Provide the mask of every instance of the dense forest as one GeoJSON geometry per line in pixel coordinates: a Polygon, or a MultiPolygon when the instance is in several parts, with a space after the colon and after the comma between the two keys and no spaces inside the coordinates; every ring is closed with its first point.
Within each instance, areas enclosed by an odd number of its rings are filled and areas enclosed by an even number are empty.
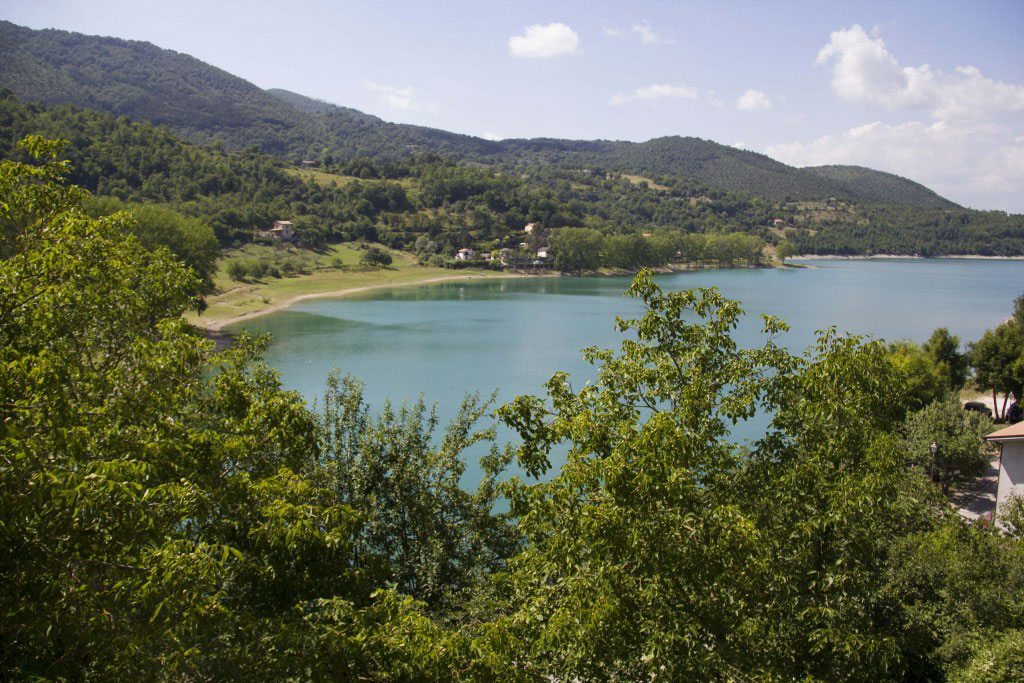
{"type": "MultiPolygon", "coordinates": [[[[220,354],[180,316],[194,302],[199,279],[165,250],[145,248],[126,213],[92,217],[86,194],[68,183],[59,143],[29,136],[18,149],[33,162],[0,161],[0,577],[0,670],[6,680],[34,680],[729,681],[1017,681],[1024,666],[1024,506],[1018,501],[1001,511],[1003,528],[968,523],[952,511],[915,447],[938,434],[964,444],[963,471],[988,461],[977,434],[993,429],[985,416],[964,417],[955,398],[942,399],[967,378],[958,339],[939,329],[925,346],[881,343],[824,331],[811,351],[796,357],[774,342],[786,323],[768,317],[761,345],[741,349],[731,337],[741,307],[714,290],[662,293],[647,272],[637,276],[628,293],[643,304],[638,319],[613,322],[626,336],[619,350],[586,349],[598,379],[577,390],[564,372],[553,375],[542,397],[521,396],[496,412],[519,438],[505,447],[477,423],[494,406],[469,395],[457,419],[439,435],[434,414],[422,402],[370,413],[354,378],[331,376],[321,411],[313,412],[259,360],[264,340],[243,337],[220,354]],[[476,444],[486,476],[475,492],[459,487],[465,451],[476,444]],[[759,410],[773,416],[760,437],[742,446],[729,433],[759,410]],[[566,464],[555,472],[553,453],[566,453],[566,464]],[[509,477],[512,461],[527,474],[509,477]]],[[[1024,353],[1024,296],[1009,320],[971,348],[980,383],[1021,395],[1018,358],[1024,353]]]]}
{"type": "Polygon", "coordinates": [[[794,230],[793,240],[799,253],[851,255],[894,254],[930,257],[960,254],[973,254],[989,256],[1019,256],[1024,242],[1024,215],[993,211],[983,211],[963,209],[923,210],[903,205],[858,205],[854,212],[836,211],[819,222],[802,222],[815,231],[794,230]]]}
{"type": "Polygon", "coordinates": [[[365,156],[377,162],[390,162],[429,152],[458,161],[472,161],[503,170],[539,165],[600,168],[617,172],[691,177],[720,190],[745,193],[771,200],[840,198],[860,202],[909,204],[935,208],[952,208],[956,205],[911,180],[862,168],[840,173],[837,168],[797,169],[775,161],[766,156],[692,137],[665,137],[641,143],[544,139],[491,141],[424,127],[389,123],[363,113],[277,89],[267,91],[189,56],[144,43],[51,30],[37,31],[0,21],[0,83],[24,100],[53,104],[71,104],[165,125],[183,138],[201,144],[221,139],[228,149],[238,151],[254,146],[266,153],[321,162],[365,156]]]}

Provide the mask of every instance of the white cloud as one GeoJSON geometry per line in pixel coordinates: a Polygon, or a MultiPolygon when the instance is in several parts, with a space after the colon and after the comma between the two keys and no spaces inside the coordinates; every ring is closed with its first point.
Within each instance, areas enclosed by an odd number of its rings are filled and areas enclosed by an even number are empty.
{"type": "Polygon", "coordinates": [[[649,22],[645,20],[643,23],[636,23],[632,24],[628,31],[624,29],[604,27],[603,31],[606,36],[612,38],[620,38],[628,36],[633,36],[638,38],[642,43],[654,45],[672,44],[673,41],[665,39],[650,26],[649,22]]]}
{"type": "Polygon", "coordinates": [[[484,132],[482,136],[485,140],[495,141],[499,141],[504,139],[504,137],[496,133],[490,132],[484,132]]]}
{"type": "Polygon", "coordinates": [[[736,107],[741,110],[748,111],[763,110],[772,109],[772,104],[770,98],[762,91],[753,89],[749,89],[737,99],[736,107]]]}
{"type": "Polygon", "coordinates": [[[721,108],[725,106],[725,102],[717,96],[716,91],[712,89],[708,91],[707,96],[707,100],[710,105],[717,108],[721,108]]]}
{"type": "Polygon", "coordinates": [[[927,65],[903,66],[887,48],[877,28],[869,34],[859,25],[832,32],[828,43],[818,51],[815,64],[831,66],[831,88],[842,100],[897,111],[917,110],[928,114],[931,119],[891,122],[879,120],[812,140],[774,145],[764,150],[771,156],[793,165],[854,164],[891,172],[917,181],[954,201],[978,208],[1024,212],[1024,197],[1018,190],[1024,186],[1024,140],[1019,113],[1024,112],[1024,86],[993,81],[974,66],[959,66],[947,73],[927,65]]]}
{"type": "Polygon", "coordinates": [[[675,98],[696,99],[698,95],[696,89],[685,85],[654,84],[634,90],[632,93],[625,94],[619,93],[610,98],[612,104],[619,105],[638,100],[652,100],[666,98],[675,98]]]}
{"type": "Polygon", "coordinates": [[[824,65],[835,59],[831,84],[834,91],[845,100],[857,103],[878,105],[891,109],[926,108],[935,119],[966,118],[980,118],[998,112],[1024,112],[1024,86],[997,82],[984,76],[975,66],[959,66],[950,74],[934,70],[928,65],[901,67],[897,60],[886,48],[882,38],[869,36],[860,25],[855,24],[850,28],[831,33],[829,42],[818,53],[815,64],[824,65]]]}
{"type": "Polygon", "coordinates": [[[516,57],[533,58],[547,58],[564,55],[581,53],[580,46],[580,40],[578,34],[565,24],[557,22],[545,25],[532,25],[525,28],[523,35],[509,37],[508,47],[511,54],[516,57]]]}
{"type": "Polygon", "coordinates": [[[630,29],[631,33],[639,38],[643,43],[650,44],[662,44],[666,42],[660,35],[653,30],[648,22],[646,20],[641,24],[633,24],[630,29]]]}
{"type": "Polygon", "coordinates": [[[364,81],[364,85],[368,90],[378,93],[383,101],[393,108],[406,110],[415,109],[435,110],[436,106],[431,102],[418,98],[414,88],[410,86],[401,87],[384,84],[380,84],[370,81],[364,81]]]}
{"type": "Polygon", "coordinates": [[[799,142],[769,146],[764,153],[783,162],[800,166],[831,164],[855,164],[895,173],[921,183],[953,201],[978,208],[1024,212],[1024,199],[1018,191],[1024,184],[1024,136],[1016,135],[1010,128],[995,123],[962,121],[912,122],[889,124],[876,121],[847,130],[839,135],[824,135],[807,144],[799,142]]]}

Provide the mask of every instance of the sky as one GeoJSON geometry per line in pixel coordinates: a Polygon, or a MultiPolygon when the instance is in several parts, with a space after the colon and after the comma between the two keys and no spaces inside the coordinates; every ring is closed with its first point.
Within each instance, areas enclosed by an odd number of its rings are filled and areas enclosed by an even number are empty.
{"type": "Polygon", "coordinates": [[[641,141],[665,135],[694,136],[759,152],[791,165],[856,164],[906,176],[967,207],[1024,212],[1024,0],[922,1],[806,1],[712,2],[475,0],[429,1],[291,0],[287,2],[100,0],[3,0],[0,17],[31,28],[53,28],[146,41],[196,57],[265,88],[280,87],[392,120],[491,138],[550,137],[641,141]]]}

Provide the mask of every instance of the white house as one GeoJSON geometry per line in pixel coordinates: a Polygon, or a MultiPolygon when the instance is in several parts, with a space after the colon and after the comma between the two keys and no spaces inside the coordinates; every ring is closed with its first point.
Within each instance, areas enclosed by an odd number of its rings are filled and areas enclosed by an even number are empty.
{"type": "Polygon", "coordinates": [[[542,259],[546,259],[548,256],[550,247],[543,246],[545,247],[539,247],[536,253],[537,258],[542,259]]]}
{"type": "Polygon", "coordinates": [[[536,223],[529,223],[525,225],[523,230],[528,234],[532,234],[534,230],[536,227],[536,223]]]}
{"type": "Polygon", "coordinates": [[[996,502],[998,508],[1013,493],[1024,496],[1024,421],[999,430],[985,437],[987,441],[994,442],[1000,445],[999,475],[996,502]]]}
{"type": "Polygon", "coordinates": [[[456,260],[473,260],[475,257],[475,252],[471,249],[465,248],[459,250],[456,255],[456,260]]]}

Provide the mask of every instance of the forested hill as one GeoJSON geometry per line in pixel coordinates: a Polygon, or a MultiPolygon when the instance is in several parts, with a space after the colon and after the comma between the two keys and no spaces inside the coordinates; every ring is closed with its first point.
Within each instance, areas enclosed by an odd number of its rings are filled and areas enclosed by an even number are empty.
{"type": "Polygon", "coordinates": [[[904,204],[947,209],[956,206],[916,183],[888,174],[858,168],[796,169],[759,154],[692,137],[665,137],[643,142],[542,139],[493,141],[425,127],[390,123],[363,113],[282,90],[266,90],[190,56],[145,43],[52,30],[35,30],[0,21],[0,86],[11,89],[21,100],[86,107],[167,126],[190,141],[206,143],[220,138],[230,150],[258,146],[261,151],[293,159],[307,159],[327,163],[367,157],[381,163],[430,152],[458,160],[478,162],[501,168],[542,163],[574,168],[692,177],[721,190],[739,191],[774,200],[836,198],[859,202],[904,204]]]}
{"type": "Polygon", "coordinates": [[[897,203],[944,208],[953,208],[957,206],[923,185],[896,175],[859,166],[847,165],[825,165],[827,166],[808,167],[803,170],[835,183],[843,184],[851,188],[864,200],[879,203],[897,203]]]}
{"type": "Polygon", "coordinates": [[[265,152],[286,153],[319,136],[314,124],[306,115],[248,82],[190,56],[156,47],[150,43],[84,35],[56,30],[33,30],[0,21],[0,83],[24,100],[53,104],[71,104],[165,125],[194,142],[205,142],[220,137],[230,148],[258,144],[265,152]]]}
{"type": "Polygon", "coordinates": [[[300,157],[323,162],[329,156],[336,160],[346,160],[358,157],[367,157],[379,162],[390,162],[427,152],[431,152],[457,160],[500,161],[506,151],[502,144],[476,137],[422,126],[391,123],[351,108],[339,106],[282,89],[270,89],[264,92],[291,106],[314,122],[321,135],[305,149],[294,150],[300,157]]]}
{"type": "Polygon", "coordinates": [[[652,175],[664,174],[696,178],[718,189],[748,193],[769,199],[834,197],[857,202],[906,204],[935,208],[957,208],[955,204],[916,182],[895,175],[857,166],[831,166],[800,169],[783,164],[765,155],[693,137],[667,136],[643,142],[570,140],[553,138],[511,139],[496,142],[424,127],[390,123],[355,110],[280,89],[266,91],[317,119],[340,140],[334,149],[342,149],[342,157],[365,156],[379,160],[393,160],[395,156],[430,150],[456,159],[473,161],[499,167],[542,163],[574,168],[588,167],[652,175]]]}

